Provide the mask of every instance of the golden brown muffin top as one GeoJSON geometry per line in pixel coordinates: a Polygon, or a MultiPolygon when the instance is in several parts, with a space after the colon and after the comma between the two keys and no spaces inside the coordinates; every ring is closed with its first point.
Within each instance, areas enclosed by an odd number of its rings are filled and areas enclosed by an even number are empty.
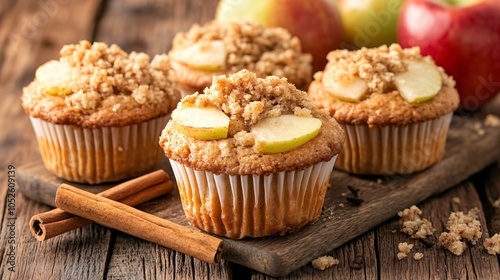
{"type": "Polygon", "coordinates": [[[285,79],[272,76],[265,78],[258,78],[256,74],[245,70],[229,75],[216,76],[210,88],[205,89],[204,94],[194,94],[183,98],[176,109],[187,106],[210,107],[220,108],[230,119],[228,138],[219,140],[199,140],[186,136],[177,130],[173,120],[169,121],[162,133],[159,142],[167,157],[188,166],[201,170],[234,175],[257,175],[277,172],[303,169],[322,161],[327,161],[339,153],[343,145],[345,136],[339,124],[323,110],[315,109],[313,104],[308,100],[306,93],[297,89],[285,79]],[[321,129],[317,136],[305,144],[288,152],[273,154],[261,154],[254,147],[254,136],[250,131],[253,125],[265,118],[279,116],[283,114],[293,114],[301,116],[310,116],[320,119],[322,123],[321,129]]]}
{"type": "Polygon", "coordinates": [[[234,73],[242,69],[246,69],[256,73],[261,78],[271,75],[287,78],[290,83],[294,84],[297,88],[306,89],[312,78],[312,58],[310,54],[302,53],[300,39],[291,35],[285,28],[265,28],[253,22],[247,21],[239,21],[228,23],[220,23],[213,20],[202,25],[194,24],[188,32],[177,34],[173,41],[173,47],[169,54],[179,49],[183,49],[197,43],[218,40],[222,40],[227,53],[226,58],[226,63],[224,71],[203,71],[190,69],[179,63],[173,62],[174,71],[173,76],[177,82],[200,88],[209,87],[214,75],[234,73]],[[176,75],[176,71],[181,73],[176,75]]]}
{"type": "Polygon", "coordinates": [[[323,87],[322,82],[324,71],[317,72],[308,90],[309,98],[317,107],[326,109],[339,123],[352,124],[366,124],[372,127],[380,127],[388,125],[403,125],[435,119],[454,111],[458,107],[459,97],[455,87],[455,82],[451,77],[446,75],[442,67],[437,67],[442,78],[442,86],[438,94],[428,101],[417,103],[410,103],[401,96],[395,85],[395,74],[406,71],[408,66],[406,60],[422,60],[434,64],[432,57],[422,57],[419,47],[403,49],[397,44],[393,44],[389,47],[385,46],[370,49],[364,48],[354,51],[336,50],[329,53],[328,57],[329,61],[325,68],[327,72],[330,67],[335,66],[336,72],[335,77],[358,77],[366,81],[368,85],[368,91],[359,101],[353,102],[340,100],[331,94],[323,87]]]}
{"type": "MultiPolygon", "coordinates": [[[[151,62],[148,54],[137,52],[132,52],[128,54],[115,44],[109,46],[100,42],[91,43],[87,41],[82,41],[77,44],[66,45],[61,49],[58,64],[69,70],[73,78],[69,81],[60,84],[56,81],[50,81],[51,88],[37,78],[23,89],[22,105],[26,113],[34,117],[58,124],[72,124],[84,127],[121,126],[142,122],[169,114],[179,99],[178,93],[173,88],[172,82],[167,78],[171,66],[167,55],[156,55],[151,62]],[[55,91],[53,85],[57,86],[55,91]]],[[[57,80],[57,73],[37,73],[37,75],[54,75],[57,80]]],[[[38,70],[44,72],[42,67],[38,70]]]]}

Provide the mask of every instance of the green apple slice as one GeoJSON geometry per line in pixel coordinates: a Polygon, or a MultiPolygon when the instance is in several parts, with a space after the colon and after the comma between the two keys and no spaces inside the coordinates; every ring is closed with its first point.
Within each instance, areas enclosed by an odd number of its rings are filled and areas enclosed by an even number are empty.
{"type": "Polygon", "coordinates": [[[75,79],[76,75],[75,70],[67,65],[60,62],[56,60],[51,60],[38,68],[35,73],[35,78],[42,84],[42,88],[48,93],[54,95],[64,95],[71,94],[70,85],[75,79]]]}
{"type": "Polygon", "coordinates": [[[406,100],[411,103],[425,102],[431,99],[440,91],[442,84],[441,76],[437,67],[429,63],[413,61],[408,61],[408,71],[400,73],[395,75],[395,83],[401,96],[406,100]]]}
{"type": "Polygon", "coordinates": [[[230,121],[228,116],[219,109],[214,107],[187,107],[183,108],[179,108],[173,111],[171,117],[178,130],[185,135],[200,140],[215,140],[227,138],[229,123],[230,121]]]}
{"type": "Polygon", "coordinates": [[[223,41],[219,40],[213,40],[215,41],[201,42],[197,43],[184,49],[179,49],[174,51],[169,55],[172,59],[186,65],[190,68],[199,70],[212,71],[222,70],[224,68],[226,61],[226,52],[225,47],[223,41]]]}
{"type": "Polygon", "coordinates": [[[331,68],[326,70],[323,74],[322,83],[325,90],[335,97],[341,100],[350,102],[354,102],[358,101],[365,95],[368,90],[368,85],[366,81],[358,77],[351,77],[339,80],[335,74],[335,69],[331,68]]]}
{"type": "Polygon", "coordinates": [[[321,127],[321,120],[311,117],[305,117],[293,115],[282,115],[278,117],[265,118],[250,129],[255,138],[255,144],[258,151],[264,153],[277,153],[286,152],[296,148],[306,143],[318,135],[321,127]]]}

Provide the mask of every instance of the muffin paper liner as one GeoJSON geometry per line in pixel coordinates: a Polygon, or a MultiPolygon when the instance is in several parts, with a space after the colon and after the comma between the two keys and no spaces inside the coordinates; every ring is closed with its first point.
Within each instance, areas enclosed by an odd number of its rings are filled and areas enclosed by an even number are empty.
{"type": "Polygon", "coordinates": [[[250,175],[238,175],[216,174],[206,171],[199,171],[174,161],[170,160],[177,183],[182,204],[186,216],[194,226],[207,232],[235,239],[246,237],[259,237],[292,232],[300,229],[307,224],[316,221],[321,213],[332,170],[337,156],[326,162],[321,162],[302,170],[277,172],[273,174],[256,176],[250,175]]]}
{"type": "Polygon", "coordinates": [[[34,117],[30,117],[38,142],[38,144],[45,167],[56,176],[69,181],[94,184],[121,180],[144,174],[155,166],[162,157],[162,151],[157,144],[159,136],[170,116],[164,116],[146,122],[119,127],[84,128],[72,125],[55,124],[34,117]]]}
{"type": "Polygon", "coordinates": [[[434,164],[440,160],[444,154],[447,135],[452,117],[452,112],[437,119],[403,126],[396,126],[392,125],[380,128],[371,129],[366,125],[351,125],[341,124],[346,133],[346,141],[343,149],[339,156],[336,166],[336,168],[352,173],[359,174],[409,174],[426,168],[434,164]]]}

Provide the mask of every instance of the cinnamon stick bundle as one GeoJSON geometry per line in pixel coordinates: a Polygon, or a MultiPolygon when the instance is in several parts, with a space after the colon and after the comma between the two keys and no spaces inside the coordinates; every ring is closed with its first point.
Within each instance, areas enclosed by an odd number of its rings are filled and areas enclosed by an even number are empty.
{"type": "Polygon", "coordinates": [[[83,217],[94,221],[100,224],[129,234],[158,244],[186,254],[212,264],[216,264],[220,261],[222,253],[222,240],[217,238],[177,224],[126,205],[122,203],[100,196],[82,190],[62,183],[57,192],[55,201],[56,206],[75,215],[83,217]]]}
{"type": "MultiPolygon", "coordinates": [[[[99,195],[132,206],[136,206],[157,197],[170,193],[173,189],[173,184],[166,172],[162,170],[158,170],[153,172],[119,184],[98,194],[99,195]]],[[[61,209],[57,208],[46,212],[35,215],[30,219],[30,229],[34,237],[40,241],[46,240],[69,231],[92,223],[93,221],[71,214],[61,209]]]]}

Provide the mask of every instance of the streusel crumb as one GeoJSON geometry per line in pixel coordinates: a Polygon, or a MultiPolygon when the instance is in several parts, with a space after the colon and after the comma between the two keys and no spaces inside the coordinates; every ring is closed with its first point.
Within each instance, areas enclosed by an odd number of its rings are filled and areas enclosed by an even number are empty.
{"type": "Polygon", "coordinates": [[[421,218],[422,212],[417,206],[414,205],[409,208],[405,209],[402,211],[398,212],[400,227],[400,231],[407,234],[412,238],[426,238],[426,236],[431,235],[435,232],[435,230],[431,222],[424,218],[424,219],[421,218]]]}
{"type": "Polygon", "coordinates": [[[325,255],[325,256],[320,257],[313,260],[312,262],[312,266],[317,269],[320,270],[324,270],[335,265],[337,265],[339,264],[339,260],[338,259],[334,259],[333,257],[325,255]]]}
{"type": "Polygon", "coordinates": [[[497,116],[492,114],[488,114],[485,119],[484,121],[484,125],[487,127],[500,127],[500,118],[497,116]]]}
{"type": "Polygon", "coordinates": [[[439,240],[440,243],[451,252],[456,255],[461,255],[467,247],[467,241],[474,246],[482,235],[480,220],[478,220],[478,209],[476,208],[470,210],[467,214],[461,211],[451,213],[446,225],[448,232],[441,233],[439,240]]]}
{"type": "Polygon", "coordinates": [[[420,252],[416,252],[418,253],[415,253],[413,259],[414,257],[414,260],[418,261],[422,259],[424,256],[424,254],[420,252]]]}
{"type": "Polygon", "coordinates": [[[490,238],[486,238],[483,244],[483,245],[487,250],[489,254],[497,255],[500,254],[500,234],[497,233],[490,238]]]}
{"type": "Polygon", "coordinates": [[[214,21],[210,21],[201,26],[197,24],[193,25],[189,31],[178,33],[174,38],[171,52],[188,47],[196,43],[217,40],[222,40],[227,53],[225,70],[229,72],[236,72],[242,69],[247,69],[258,74],[261,78],[271,75],[281,77],[285,77],[299,88],[304,88],[308,85],[312,78],[312,56],[302,52],[300,40],[296,37],[292,36],[286,29],[276,27],[272,28],[265,28],[251,21],[237,21],[229,23],[221,23],[214,21]]]}
{"type": "Polygon", "coordinates": [[[407,256],[411,251],[414,246],[413,244],[409,244],[406,242],[401,242],[403,243],[399,243],[398,246],[399,251],[397,255],[397,258],[400,260],[406,258],[407,256]]]}
{"type": "MultiPolygon", "coordinates": [[[[76,77],[68,83],[64,83],[63,94],[51,93],[54,89],[36,79],[23,89],[22,103],[25,111],[34,117],[43,119],[50,122],[65,124],[73,124],[85,127],[106,126],[118,126],[136,123],[166,115],[174,108],[179,98],[168,78],[168,73],[170,69],[168,58],[165,54],[155,56],[151,62],[148,54],[132,51],[129,55],[116,45],[110,45],[100,42],[91,43],[87,41],[82,41],[78,44],[66,45],[61,49],[59,63],[65,68],[71,70],[71,74],[76,77]]],[[[52,85],[57,85],[57,81],[52,81],[52,85]]]]}

